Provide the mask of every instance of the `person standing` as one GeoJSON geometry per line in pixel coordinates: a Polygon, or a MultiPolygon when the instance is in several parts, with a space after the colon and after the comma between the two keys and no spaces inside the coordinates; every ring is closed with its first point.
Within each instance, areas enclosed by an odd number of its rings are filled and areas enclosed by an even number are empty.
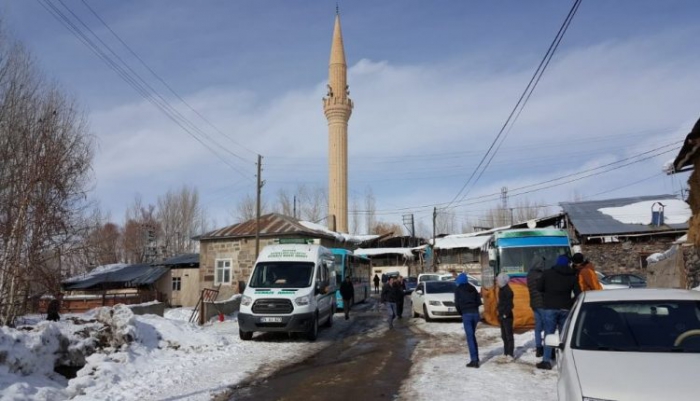
{"type": "Polygon", "coordinates": [[[394,284],[394,277],[390,276],[387,281],[384,285],[382,289],[381,298],[381,303],[387,305],[387,317],[390,329],[393,329],[393,321],[396,317],[396,304],[397,300],[396,291],[396,287],[394,284]]]}
{"type": "Polygon", "coordinates": [[[475,287],[469,282],[466,274],[462,273],[457,276],[455,281],[457,285],[454,296],[455,306],[459,314],[462,318],[470,359],[466,366],[473,368],[479,368],[479,361],[478,346],[475,333],[477,325],[480,319],[479,312],[479,306],[482,305],[481,296],[475,287]]]}
{"type": "Polygon", "coordinates": [[[378,275],[376,274],[375,274],[373,279],[374,285],[374,291],[377,295],[379,292],[379,287],[380,279],[378,275]]]}
{"type": "Polygon", "coordinates": [[[499,288],[497,309],[498,311],[501,334],[504,345],[504,355],[514,357],[513,315],[513,293],[508,283],[509,283],[510,278],[508,274],[502,272],[496,277],[496,281],[499,288]]]}
{"type": "Polygon", "coordinates": [[[544,302],[542,293],[538,290],[537,285],[543,274],[544,260],[540,257],[536,256],[527,275],[527,284],[529,292],[530,304],[531,308],[533,311],[535,322],[535,335],[536,357],[543,357],[543,337],[542,333],[544,330],[544,302]]]}
{"type": "Polygon", "coordinates": [[[345,316],[345,320],[349,320],[349,313],[354,300],[354,286],[352,282],[351,276],[348,275],[342,283],[340,287],[340,293],[343,300],[343,308],[345,316]]]}
{"type": "Polygon", "coordinates": [[[406,285],[405,287],[405,282],[402,276],[398,276],[397,280],[395,280],[397,300],[397,315],[398,319],[402,319],[404,305],[405,295],[406,285]]]}
{"type": "MultiPolygon", "coordinates": [[[[545,335],[554,334],[558,328],[560,335],[569,312],[573,304],[572,291],[576,296],[580,291],[576,275],[574,271],[569,265],[569,258],[565,255],[561,255],[557,258],[555,266],[544,271],[537,285],[538,289],[543,295],[544,312],[545,322],[545,335]]],[[[540,369],[551,370],[552,367],[551,362],[554,350],[550,347],[545,345],[544,349],[543,360],[535,366],[540,369]]]]}
{"type": "Polygon", "coordinates": [[[602,290],[602,286],[599,281],[593,265],[590,261],[586,260],[583,254],[579,253],[575,253],[572,257],[572,265],[577,275],[579,288],[581,292],[596,290],[602,290]]]}

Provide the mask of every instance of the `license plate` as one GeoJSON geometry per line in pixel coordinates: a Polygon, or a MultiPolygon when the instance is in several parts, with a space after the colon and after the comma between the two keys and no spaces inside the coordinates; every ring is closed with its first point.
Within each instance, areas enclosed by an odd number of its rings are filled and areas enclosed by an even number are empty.
{"type": "Polygon", "coordinates": [[[260,321],[263,323],[280,323],[282,322],[282,318],[280,317],[261,317],[260,321]]]}
{"type": "Polygon", "coordinates": [[[448,307],[448,312],[456,312],[456,308],[454,307],[448,307]]]}

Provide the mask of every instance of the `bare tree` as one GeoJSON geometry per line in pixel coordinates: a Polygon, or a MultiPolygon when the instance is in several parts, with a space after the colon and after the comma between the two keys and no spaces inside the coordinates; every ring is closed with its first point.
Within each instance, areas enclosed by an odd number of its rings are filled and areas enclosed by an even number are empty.
{"type": "Polygon", "coordinates": [[[160,239],[161,228],[155,213],[156,207],[153,205],[144,206],[141,196],[137,194],[132,204],[127,208],[122,240],[123,240],[124,258],[127,263],[149,263],[154,261],[158,258],[159,254],[157,245],[160,239]]]}
{"type": "Polygon", "coordinates": [[[63,94],[56,85],[48,83],[34,67],[31,56],[19,45],[0,33],[0,325],[12,325],[16,316],[25,312],[30,298],[46,291],[57,292],[61,277],[60,261],[64,252],[70,252],[79,218],[88,204],[86,195],[91,178],[90,169],[93,153],[93,140],[88,134],[87,121],[77,105],[63,94]]]}
{"type": "Polygon", "coordinates": [[[365,209],[364,213],[366,213],[365,218],[365,227],[369,233],[376,223],[376,204],[374,195],[371,187],[367,187],[365,195],[365,209]]]}
{"type": "Polygon", "coordinates": [[[396,223],[391,223],[379,221],[375,224],[370,233],[380,235],[391,234],[394,236],[402,236],[404,231],[402,226],[396,223]]]}
{"type": "Polygon", "coordinates": [[[359,202],[357,197],[353,197],[351,202],[350,219],[350,228],[349,226],[350,232],[354,235],[360,234],[360,217],[359,202]]]}
{"type": "Polygon", "coordinates": [[[191,238],[204,232],[206,219],[205,213],[200,205],[198,192],[196,188],[192,188],[185,185],[178,191],[168,191],[165,195],[158,198],[156,217],[160,230],[159,247],[164,258],[170,257],[185,253],[195,252],[197,244],[191,238]]]}
{"type": "Polygon", "coordinates": [[[436,234],[452,234],[456,233],[457,226],[456,215],[454,209],[439,209],[436,218],[436,234]]]}
{"type": "MultiPolygon", "coordinates": [[[[256,199],[252,196],[250,194],[246,194],[237,204],[233,216],[236,219],[240,222],[244,222],[256,218],[256,199]]],[[[265,201],[261,201],[261,214],[266,214],[267,206],[265,201]]]]}

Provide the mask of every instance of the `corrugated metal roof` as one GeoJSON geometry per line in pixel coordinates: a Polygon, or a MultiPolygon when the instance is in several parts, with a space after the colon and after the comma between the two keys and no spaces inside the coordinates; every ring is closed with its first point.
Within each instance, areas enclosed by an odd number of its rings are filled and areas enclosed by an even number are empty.
{"type": "Polygon", "coordinates": [[[598,209],[612,207],[620,207],[639,202],[648,201],[672,199],[678,199],[673,195],[667,195],[645,196],[577,202],[564,202],[560,204],[576,231],[581,235],[613,235],[647,233],[661,233],[667,231],[687,230],[688,223],[657,226],[638,224],[626,224],[619,221],[608,215],[599,212],[598,209]]]}
{"type": "MultiPolygon", "coordinates": [[[[260,236],[299,235],[304,235],[319,238],[338,239],[330,233],[313,230],[301,224],[294,218],[276,213],[272,213],[261,216],[260,221],[260,236]]],[[[212,231],[203,235],[200,240],[232,238],[256,237],[256,223],[255,218],[245,222],[236,224],[212,231]]]]}
{"type": "Polygon", "coordinates": [[[62,282],[64,290],[83,290],[104,287],[110,287],[131,288],[155,283],[161,277],[168,272],[169,268],[162,266],[152,266],[148,264],[135,264],[131,265],[127,265],[121,268],[101,273],[87,275],[84,279],[71,279],[71,281],[66,281],[62,282]]]}
{"type": "Polygon", "coordinates": [[[176,256],[159,263],[154,264],[158,265],[170,267],[199,267],[199,256],[198,252],[193,254],[185,254],[176,256]]]}

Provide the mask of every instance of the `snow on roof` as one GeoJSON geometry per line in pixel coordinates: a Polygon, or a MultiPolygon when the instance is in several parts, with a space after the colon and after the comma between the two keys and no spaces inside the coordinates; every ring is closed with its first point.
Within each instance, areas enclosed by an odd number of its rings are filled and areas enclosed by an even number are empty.
{"type": "Polygon", "coordinates": [[[460,234],[450,235],[440,238],[435,238],[435,249],[455,249],[460,248],[475,249],[479,249],[487,242],[490,237],[489,235],[476,235],[480,233],[470,233],[468,234],[460,234]]]}
{"type": "Polygon", "coordinates": [[[399,254],[412,259],[413,255],[412,248],[359,248],[352,252],[357,255],[372,256],[378,255],[393,254],[399,254]]]}
{"type": "MultiPolygon", "coordinates": [[[[692,215],[689,205],[683,201],[675,199],[663,199],[661,200],[651,200],[638,202],[619,207],[610,207],[597,209],[600,212],[610,216],[616,220],[625,224],[635,224],[650,225],[652,222],[652,205],[658,202],[664,204],[664,224],[685,224],[692,215]]],[[[659,210],[657,204],[653,210],[659,210]]]]}
{"type": "Polygon", "coordinates": [[[355,235],[343,233],[339,233],[331,230],[322,225],[306,221],[299,220],[299,224],[305,227],[315,231],[319,231],[334,236],[338,240],[344,242],[360,243],[378,238],[379,238],[379,235],[355,235]]]}
{"type": "Polygon", "coordinates": [[[117,263],[113,264],[110,264],[98,266],[89,272],[72,277],[67,279],[63,281],[65,283],[83,280],[92,277],[102,274],[120,270],[129,265],[122,263],[117,263]]]}
{"type": "Polygon", "coordinates": [[[670,159],[664,163],[662,167],[662,171],[667,174],[672,174],[675,172],[675,168],[674,163],[675,159],[670,159]]]}

